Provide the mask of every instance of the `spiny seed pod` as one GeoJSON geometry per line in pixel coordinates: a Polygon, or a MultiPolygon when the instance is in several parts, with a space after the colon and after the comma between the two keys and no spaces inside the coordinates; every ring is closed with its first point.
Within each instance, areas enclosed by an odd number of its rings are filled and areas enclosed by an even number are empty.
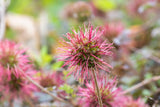
{"type": "Polygon", "coordinates": [[[63,77],[62,73],[54,72],[53,73],[49,74],[51,73],[47,74],[43,74],[40,79],[40,84],[44,87],[48,87],[59,86],[65,82],[62,80],[62,75],[63,77]]]}
{"type": "Polygon", "coordinates": [[[64,40],[61,41],[61,46],[63,47],[59,48],[61,54],[59,56],[60,60],[65,61],[65,64],[62,66],[69,65],[68,69],[72,71],[68,74],[69,76],[72,72],[77,77],[85,78],[89,76],[90,76],[91,71],[94,70],[98,75],[98,73],[100,69],[109,72],[109,68],[112,68],[112,66],[107,63],[104,60],[103,62],[103,57],[107,57],[111,55],[113,53],[109,50],[113,49],[112,44],[107,44],[105,40],[104,42],[101,37],[103,33],[104,32],[97,28],[95,29],[92,28],[94,27],[89,25],[88,28],[84,27],[85,30],[83,31],[82,32],[81,27],[79,32],[77,32],[73,30],[73,33],[67,33],[66,35],[67,39],[66,41],[64,40]]]}
{"type": "MultiPolygon", "coordinates": [[[[3,99],[10,100],[14,100],[16,98],[20,98],[21,100],[25,100],[26,97],[31,97],[29,98],[33,97],[32,94],[33,92],[37,91],[37,87],[31,83],[27,80],[26,80],[25,76],[20,73],[17,75],[16,75],[12,72],[9,73],[11,74],[7,74],[7,73],[0,70],[0,91],[2,95],[1,97],[1,101],[3,99]]],[[[34,71],[31,72],[33,73],[27,72],[26,71],[26,75],[30,76],[30,78],[35,79],[32,75],[33,75],[34,71]]]]}
{"type": "MultiPolygon", "coordinates": [[[[116,87],[116,79],[110,80],[106,80],[106,78],[98,78],[98,84],[100,92],[103,105],[103,107],[121,107],[119,106],[123,103],[122,98],[123,100],[123,96],[120,97],[119,95],[121,91],[120,89],[116,87]]],[[[79,91],[78,96],[79,96],[83,97],[79,99],[79,104],[83,106],[81,107],[99,107],[98,98],[96,91],[96,87],[94,81],[91,81],[91,83],[87,83],[85,88],[79,88],[79,91]]]]}
{"type": "Polygon", "coordinates": [[[13,42],[6,40],[4,41],[0,41],[0,67],[2,71],[3,69],[3,72],[8,72],[8,73],[12,72],[17,76],[19,73],[20,75],[19,70],[18,68],[22,69],[25,73],[31,66],[32,65],[28,63],[30,62],[27,55],[25,55],[25,51],[19,48],[19,45],[18,45],[13,42]]]}
{"type": "Polygon", "coordinates": [[[7,40],[3,41],[0,41],[0,90],[2,98],[12,100],[15,98],[22,98],[22,101],[26,96],[30,96],[31,98],[31,93],[36,90],[36,87],[27,80],[22,72],[22,71],[31,78],[33,79],[33,77],[32,77],[35,73],[36,72],[32,69],[31,64],[29,64],[28,56],[24,54],[25,52],[25,51],[20,49],[19,46],[20,45],[17,45],[13,42],[11,42],[7,40]]]}

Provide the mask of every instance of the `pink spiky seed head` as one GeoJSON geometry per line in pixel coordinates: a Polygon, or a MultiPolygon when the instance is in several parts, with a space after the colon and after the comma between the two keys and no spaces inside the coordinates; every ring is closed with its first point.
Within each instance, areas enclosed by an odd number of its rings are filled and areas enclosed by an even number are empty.
{"type": "MultiPolygon", "coordinates": [[[[16,98],[20,98],[21,100],[25,100],[25,97],[32,97],[32,93],[36,91],[37,91],[37,87],[31,83],[27,80],[26,79],[24,76],[25,75],[19,74],[18,76],[13,73],[12,72],[9,76],[7,73],[3,72],[1,72],[0,79],[1,77],[0,84],[0,92],[3,92],[1,93],[2,95],[2,99],[12,100],[16,98]]],[[[33,77],[31,75],[30,76],[28,72],[27,75],[29,75],[32,79],[33,77]]]]}
{"type": "Polygon", "coordinates": [[[113,67],[107,63],[105,62],[107,61],[103,61],[103,57],[107,57],[111,55],[112,54],[111,49],[113,48],[112,45],[113,44],[107,43],[101,38],[103,31],[98,28],[94,29],[93,30],[93,26],[89,25],[88,28],[84,27],[84,31],[83,32],[81,27],[80,29],[81,30],[77,32],[73,30],[73,33],[68,33],[65,35],[67,39],[66,42],[63,38],[61,42],[62,46],[62,47],[58,49],[61,50],[59,56],[60,60],[65,61],[64,67],[65,65],[69,65],[68,69],[72,71],[67,75],[74,73],[75,76],[79,78],[79,77],[84,78],[88,77],[91,70],[95,70],[97,74],[100,69],[105,71],[109,71],[110,70],[108,69],[113,67]]]}
{"type": "Polygon", "coordinates": [[[59,86],[64,83],[64,82],[63,78],[62,80],[63,74],[58,72],[55,72],[47,74],[42,74],[40,80],[40,84],[44,87],[48,87],[59,86]]]}
{"type": "MultiPolygon", "coordinates": [[[[120,89],[116,87],[116,79],[110,80],[107,81],[105,78],[99,78],[98,81],[98,86],[101,94],[102,104],[103,102],[103,107],[109,107],[115,105],[119,105],[117,104],[121,103],[121,101],[116,99],[119,99],[119,95],[121,91],[120,89]]],[[[78,95],[82,97],[80,100],[80,105],[82,105],[82,107],[99,107],[98,98],[96,90],[95,82],[94,84],[93,80],[90,84],[88,83],[86,84],[86,88],[79,88],[79,92],[78,95]]],[[[119,106],[115,106],[117,107],[119,106]]]]}
{"type": "Polygon", "coordinates": [[[11,71],[16,74],[20,74],[16,72],[18,72],[18,68],[20,68],[24,71],[27,71],[31,66],[32,65],[28,63],[30,62],[27,55],[25,55],[25,51],[22,49],[19,48],[21,47],[13,42],[6,40],[2,41],[0,41],[0,66],[3,70],[3,72],[9,72],[11,71]]]}

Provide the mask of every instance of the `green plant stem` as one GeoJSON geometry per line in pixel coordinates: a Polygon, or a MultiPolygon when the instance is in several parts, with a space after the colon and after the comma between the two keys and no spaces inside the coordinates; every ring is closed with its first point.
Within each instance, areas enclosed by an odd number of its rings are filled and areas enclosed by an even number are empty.
{"type": "Polygon", "coordinates": [[[102,99],[101,98],[101,94],[99,89],[96,75],[94,70],[92,70],[92,72],[95,84],[98,98],[99,103],[100,107],[103,107],[102,99]]]}

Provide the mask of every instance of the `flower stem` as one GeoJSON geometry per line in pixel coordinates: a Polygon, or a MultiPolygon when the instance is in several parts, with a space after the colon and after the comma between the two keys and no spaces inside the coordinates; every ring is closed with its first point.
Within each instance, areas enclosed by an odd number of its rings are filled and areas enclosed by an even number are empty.
{"type": "Polygon", "coordinates": [[[99,103],[100,107],[103,107],[102,99],[101,98],[101,94],[99,89],[96,75],[94,70],[92,70],[92,72],[94,79],[95,84],[97,92],[98,98],[99,103]]]}
{"type": "Polygon", "coordinates": [[[20,69],[19,69],[24,75],[26,78],[27,79],[32,83],[39,88],[44,92],[51,96],[53,98],[61,102],[67,103],[69,103],[59,97],[54,95],[44,88],[39,84],[33,80],[20,69]]]}
{"type": "Polygon", "coordinates": [[[146,79],[139,83],[126,90],[123,92],[121,93],[123,94],[127,94],[137,89],[142,87],[143,86],[152,82],[160,80],[160,76],[155,76],[150,79],[146,79]]]}
{"type": "Polygon", "coordinates": [[[8,107],[13,107],[13,100],[11,99],[10,98],[8,107]]]}

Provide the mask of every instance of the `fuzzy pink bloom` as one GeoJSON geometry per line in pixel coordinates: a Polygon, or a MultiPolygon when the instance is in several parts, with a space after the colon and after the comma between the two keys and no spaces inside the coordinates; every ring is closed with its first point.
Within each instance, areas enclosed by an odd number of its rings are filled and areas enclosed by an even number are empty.
{"type": "Polygon", "coordinates": [[[127,5],[127,9],[130,15],[131,14],[133,16],[137,16],[135,17],[139,16],[143,16],[143,18],[145,14],[143,13],[145,12],[141,13],[140,11],[140,7],[144,5],[146,3],[150,1],[151,0],[130,0],[128,4],[127,5]]]}
{"type": "MultiPolygon", "coordinates": [[[[98,79],[98,85],[100,90],[102,102],[103,103],[103,107],[118,107],[123,103],[121,99],[120,101],[120,97],[122,99],[124,98],[119,96],[119,95],[121,92],[122,91],[118,88],[116,88],[116,79],[111,80],[107,81],[107,80],[103,78],[104,79],[98,79]]],[[[96,87],[94,83],[94,81],[92,81],[91,84],[87,83],[86,86],[86,88],[79,88],[79,92],[78,95],[82,97],[80,100],[79,104],[83,106],[81,107],[99,107],[98,98],[96,91],[96,87]]]]}
{"type": "Polygon", "coordinates": [[[0,41],[0,67],[3,72],[7,72],[9,75],[11,71],[12,72],[15,74],[16,77],[19,73],[20,75],[18,68],[22,69],[25,73],[31,66],[29,63],[28,57],[29,56],[25,55],[25,51],[19,48],[19,45],[17,45],[13,42],[6,40],[4,41],[0,41]]]}
{"type": "Polygon", "coordinates": [[[55,86],[59,86],[64,83],[63,78],[62,80],[63,74],[60,72],[54,72],[50,74],[43,74],[40,79],[40,84],[44,87],[50,87],[55,86]]]}
{"type": "Polygon", "coordinates": [[[104,32],[104,37],[105,37],[111,41],[112,43],[112,40],[116,37],[124,30],[124,25],[123,27],[122,23],[112,23],[108,24],[105,24],[103,28],[104,32]]]}
{"type": "MultiPolygon", "coordinates": [[[[0,90],[2,97],[2,99],[6,99],[11,100],[12,98],[12,100],[16,98],[21,98],[21,100],[23,100],[27,97],[31,97],[32,96],[32,92],[34,91],[38,91],[37,90],[36,86],[31,83],[26,79],[24,75],[21,74],[21,73],[15,76],[15,74],[11,72],[10,71],[10,75],[9,75],[5,72],[1,71],[0,74],[0,90]]],[[[29,77],[33,79],[33,76],[32,76],[34,73],[34,71],[30,72],[26,72],[26,75],[31,76],[29,77]]]]}
{"type": "Polygon", "coordinates": [[[136,100],[135,100],[130,96],[126,96],[123,100],[123,104],[120,106],[118,107],[150,107],[144,103],[140,98],[136,100]]]}
{"type": "Polygon", "coordinates": [[[0,60],[0,91],[3,99],[4,98],[11,99],[13,100],[15,98],[23,98],[26,96],[31,95],[31,94],[35,89],[36,91],[36,87],[27,80],[21,71],[22,70],[26,75],[30,76],[31,79],[35,73],[36,72],[32,70],[32,68],[31,64],[29,64],[28,56],[26,54],[25,56],[25,51],[20,49],[18,45],[17,45],[13,42],[6,40],[4,41],[0,41],[0,60]]]}
{"type": "Polygon", "coordinates": [[[80,31],[77,32],[73,30],[73,33],[67,33],[66,36],[68,40],[67,41],[63,40],[62,41],[62,48],[59,49],[63,52],[59,55],[59,59],[60,57],[62,61],[65,61],[64,67],[65,65],[69,65],[69,68],[71,71],[68,75],[74,72],[74,74],[76,77],[80,77],[81,76],[83,78],[88,77],[91,72],[91,70],[95,70],[98,74],[99,69],[106,71],[109,71],[108,68],[112,68],[112,66],[105,62],[102,57],[106,57],[110,56],[112,52],[110,51],[112,48],[112,44],[107,44],[105,40],[104,42],[101,37],[103,33],[103,31],[98,28],[94,29],[93,30],[93,26],[88,26],[88,28],[84,27],[86,31],[82,31],[80,27],[80,31]]]}

